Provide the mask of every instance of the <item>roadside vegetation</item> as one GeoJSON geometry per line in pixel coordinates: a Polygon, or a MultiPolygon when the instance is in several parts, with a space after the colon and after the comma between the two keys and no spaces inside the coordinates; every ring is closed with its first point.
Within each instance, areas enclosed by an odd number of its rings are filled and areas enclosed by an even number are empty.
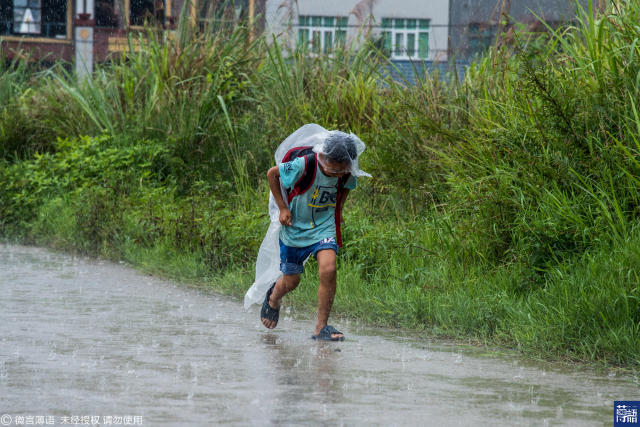
{"type": "MultiPolygon", "coordinates": [[[[184,17],[174,37],[164,38],[149,30],[139,48],[98,67],[92,80],[78,81],[62,63],[44,71],[26,58],[0,62],[0,230],[4,240],[25,242],[129,262],[154,273],[200,282],[240,297],[252,283],[255,258],[268,224],[266,171],[273,161],[273,151],[284,138],[306,122],[354,132],[368,145],[359,165],[375,178],[362,179],[346,204],[343,251],[339,255],[339,290],[335,304],[336,313],[380,325],[424,330],[429,334],[511,347],[533,357],[631,367],[640,364],[640,29],[640,3],[622,0],[618,8],[596,17],[591,10],[580,11],[578,24],[537,34],[517,32],[512,42],[490,50],[469,69],[463,81],[430,75],[409,86],[380,73],[387,65],[385,56],[372,45],[335,52],[332,57],[311,57],[300,51],[285,52],[274,40],[251,39],[245,27],[226,27],[194,32],[184,17]]],[[[302,310],[315,305],[315,272],[311,266],[300,288],[284,302],[302,310]]]]}

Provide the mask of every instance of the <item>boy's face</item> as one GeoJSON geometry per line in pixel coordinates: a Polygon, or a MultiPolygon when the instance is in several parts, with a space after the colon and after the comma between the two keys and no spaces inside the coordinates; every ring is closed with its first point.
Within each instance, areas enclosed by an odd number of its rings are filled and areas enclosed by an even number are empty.
{"type": "Polygon", "coordinates": [[[350,172],[350,165],[342,163],[332,161],[328,159],[321,152],[318,156],[318,163],[321,170],[323,174],[327,176],[334,177],[341,177],[346,174],[350,172]]]}

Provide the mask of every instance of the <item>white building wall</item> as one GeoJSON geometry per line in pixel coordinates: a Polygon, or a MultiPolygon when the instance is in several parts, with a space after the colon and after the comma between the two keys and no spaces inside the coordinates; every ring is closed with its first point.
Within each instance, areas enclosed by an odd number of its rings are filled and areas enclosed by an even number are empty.
{"type": "MultiPolygon", "coordinates": [[[[268,35],[274,34],[280,38],[283,43],[289,43],[293,48],[297,39],[298,15],[331,16],[343,16],[348,17],[348,41],[356,41],[360,30],[358,20],[351,12],[360,1],[356,0],[267,0],[265,17],[266,21],[266,31],[268,35]]],[[[430,19],[429,52],[428,60],[439,61],[447,61],[449,10],[449,0],[374,0],[372,10],[374,24],[372,35],[380,34],[381,30],[380,26],[383,18],[401,18],[430,19]]]]}

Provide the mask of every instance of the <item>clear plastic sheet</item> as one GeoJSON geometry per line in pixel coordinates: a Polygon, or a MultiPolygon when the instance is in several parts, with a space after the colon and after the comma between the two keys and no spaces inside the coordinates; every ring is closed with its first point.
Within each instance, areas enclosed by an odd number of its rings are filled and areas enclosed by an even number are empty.
{"type": "MultiPolygon", "coordinates": [[[[338,131],[327,131],[327,136],[323,142],[314,146],[313,151],[317,153],[322,154],[328,158],[339,162],[348,163],[350,167],[349,173],[357,177],[365,176],[370,177],[372,176],[358,168],[358,158],[365,148],[365,145],[354,133],[348,134],[338,131]],[[350,139],[353,144],[350,146],[346,141],[350,139]],[[353,152],[351,148],[355,149],[353,152]]],[[[319,156],[318,160],[322,163],[322,160],[319,156]]]]}
{"type": "MultiPolygon", "coordinates": [[[[254,282],[247,292],[244,298],[244,305],[245,309],[256,303],[262,303],[268,290],[273,283],[279,279],[282,274],[280,270],[280,259],[279,236],[281,225],[279,221],[279,209],[272,194],[269,195],[269,212],[271,221],[265,237],[260,247],[256,263],[256,273],[254,282]]],[[[284,140],[277,149],[275,153],[275,159],[276,165],[280,163],[287,152],[293,147],[310,146],[317,153],[325,153],[330,145],[325,145],[327,138],[336,135],[344,136],[344,133],[337,131],[329,131],[316,124],[307,124],[298,129],[284,140]]],[[[357,155],[351,162],[351,172],[355,177],[371,175],[358,169],[357,157],[364,151],[365,145],[356,135],[350,134],[355,144],[357,155]]],[[[287,198],[286,191],[281,185],[281,191],[286,204],[287,198]]]]}

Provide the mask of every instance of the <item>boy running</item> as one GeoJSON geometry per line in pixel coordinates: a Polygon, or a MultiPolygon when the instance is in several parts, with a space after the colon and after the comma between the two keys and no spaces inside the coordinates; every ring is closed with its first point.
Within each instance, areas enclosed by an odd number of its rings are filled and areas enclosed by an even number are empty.
{"type": "Polygon", "coordinates": [[[279,236],[280,240],[280,270],[284,275],[271,286],[267,293],[261,311],[261,319],[266,328],[272,329],[277,325],[280,305],[282,297],[296,288],[299,284],[304,262],[309,255],[314,255],[318,263],[319,278],[317,323],[312,338],[321,340],[340,341],[344,340],[344,334],[327,324],[336,291],[336,259],[338,248],[336,224],[341,221],[340,213],[350,190],[355,189],[357,181],[355,176],[350,173],[355,169],[358,153],[354,137],[345,133],[334,131],[329,134],[323,144],[310,155],[316,158],[316,168],[311,186],[300,194],[290,194],[289,207],[281,194],[280,183],[289,192],[293,191],[296,184],[305,173],[305,164],[309,164],[303,156],[269,169],[267,176],[270,188],[280,212],[279,220],[282,225],[279,236]],[[336,219],[336,208],[339,215],[336,219]]]}

